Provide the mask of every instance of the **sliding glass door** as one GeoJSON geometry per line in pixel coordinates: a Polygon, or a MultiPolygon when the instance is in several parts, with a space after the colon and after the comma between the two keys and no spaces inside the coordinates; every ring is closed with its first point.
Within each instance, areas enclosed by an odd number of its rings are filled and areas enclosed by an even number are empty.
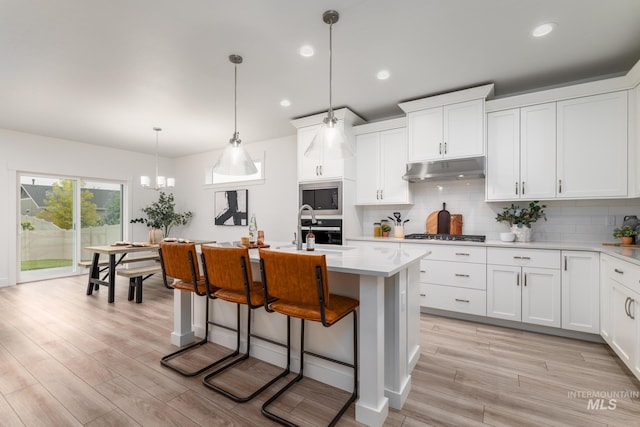
{"type": "Polygon", "coordinates": [[[26,174],[21,174],[18,205],[19,213],[19,269],[18,282],[40,280],[74,274],[84,270],[77,264],[90,259],[90,254],[82,249],[87,246],[107,244],[122,239],[122,201],[123,185],[118,183],[72,178],[26,174]]]}

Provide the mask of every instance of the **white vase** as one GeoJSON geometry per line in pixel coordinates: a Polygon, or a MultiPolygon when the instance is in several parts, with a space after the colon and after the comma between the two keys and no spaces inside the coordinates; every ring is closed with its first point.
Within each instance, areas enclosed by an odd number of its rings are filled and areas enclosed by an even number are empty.
{"type": "Polygon", "coordinates": [[[516,225],[511,226],[511,230],[516,236],[515,242],[530,242],[531,240],[532,229],[531,228],[526,226],[519,227],[516,225]]]}
{"type": "Polygon", "coordinates": [[[149,243],[152,244],[156,244],[160,242],[164,238],[162,229],[150,228],[149,231],[149,243]]]}

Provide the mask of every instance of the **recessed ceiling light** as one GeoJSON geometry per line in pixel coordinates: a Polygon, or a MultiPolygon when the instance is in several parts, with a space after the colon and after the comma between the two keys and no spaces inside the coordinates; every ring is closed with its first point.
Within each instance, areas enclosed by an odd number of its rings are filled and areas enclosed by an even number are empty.
{"type": "Polygon", "coordinates": [[[380,70],[376,75],[377,79],[381,80],[385,80],[389,78],[390,76],[390,72],[387,70],[380,70]]]}
{"type": "Polygon", "coordinates": [[[553,23],[544,23],[534,28],[532,32],[532,36],[537,37],[542,37],[547,35],[553,31],[557,24],[553,23]]]}
{"type": "Polygon", "coordinates": [[[303,45],[299,50],[300,55],[304,57],[309,57],[313,56],[315,52],[313,47],[309,45],[303,45]]]}
{"type": "Polygon", "coordinates": [[[292,104],[291,103],[288,99],[284,99],[280,101],[280,105],[283,107],[288,107],[292,104]]]}

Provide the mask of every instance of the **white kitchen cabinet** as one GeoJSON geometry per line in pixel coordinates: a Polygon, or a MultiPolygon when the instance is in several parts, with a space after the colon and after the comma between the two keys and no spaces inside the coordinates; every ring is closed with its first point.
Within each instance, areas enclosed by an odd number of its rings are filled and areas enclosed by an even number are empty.
{"type": "Polygon", "coordinates": [[[499,248],[487,248],[487,316],[509,320],[518,321],[547,326],[561,327],[561,303],[560,252],[555,250],[518,250],[499,248]]]}
{"type": "Polygon", "coordinates": [[[357,150],[356,167],[356,204],[368,205],[377,204],[408,204],[412,203],[408,182],[401,178],[406,171],[407,153],[406,129],[402,127],[373,132],[358,134],[360,130],[356,129],[356,146],[357,150]]]}
{"type": "Polygon", "coordinates": [[[476,98],[476,100],[441,106],[409,113],[407,117],[409,136],[409,162],[416,162],[454,158],[480,156],[484,154],[483,133],[483,122],[484,100],[476,98]]]}
{"type": "MultiPolygon", "coordinates": [[[[606,341],[637,378],[640,378],[640,267],[634,264],[607,255],[601,254],[601,284],[602,290],[606,297],[607,310],[603,310],[601,320],[601,334],[606,341]]],[[[605,300],[600,303],[605,305],[605,300]]]]}
{"type": "Polygon", "coordinates": [[[532,200],[555,198],[556,150],[556,103],[548,103],[522,108],[489,113],[487,117],[487,165],[486,194],[487,200],[509,200],[521,199],[532,200]]]}
{"type": "MultiPolygon", "coordinates": [[[[311,156],[304,155],[326,116],[326,112],[293,120],[292,124],[297,130],[297,157],[298,181],[311,181],[345,179],[355,179],[355,157],[344,159],[334,159],[326,156],[322,149],[311,156]]],[[[338,120],[337,126],[342,130],[346,138],[355,143],[353,135],[353,126],[364,122],[361,118],[347,108],[342,108],[334,111],[334,115],[338,120]]]]}
{"type": "Polygon", "coordinates": [[[557,103],[557,198],[610,197],[627,197],[627,149],[628,137],[627,132],[628,118],[627,91],[621,91],[561,101],[557,103]]]}
{"type": "MultiPolygon", "coordinates": [[[[486,316],[486,247],[455,245],[442,245],[434,244],[426,246],[432,253],[420,262],[420,305],[424,307],[482,316],[486,316]]],[[[402,243],[403,247],[411,244],[402,243]]]]}
{"type": "Polygon", "coordinates": [[[562,250],[562,328],[572,330],[596,334],[600,334],[600,304],[599,269],[600,265],[598,253],[582,251],[566,251],[562,250]]]}
{"type": "Polygon", "coordinates": [[[325,158],[324,153],[320,150],[312,156],[305,156],[304,153],[311,143],[312,140],[318,131],[321,125],[316,125],[298,129],[297,136],[298,134],[298,179],[302,181],[326,179],[342,178],[344,173],[344,160],[325,158]]]}

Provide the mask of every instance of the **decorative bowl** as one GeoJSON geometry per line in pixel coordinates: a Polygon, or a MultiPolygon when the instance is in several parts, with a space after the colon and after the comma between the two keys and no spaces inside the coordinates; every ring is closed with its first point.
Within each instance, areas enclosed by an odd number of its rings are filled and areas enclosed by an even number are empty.
{"type": "Polygon", "coordinates": [[[504,233],[500,233],[500,240],[504,242],[512,242],[515,240],[516,236],[514,233],[510,232],[502,232],[504,233]]]}

